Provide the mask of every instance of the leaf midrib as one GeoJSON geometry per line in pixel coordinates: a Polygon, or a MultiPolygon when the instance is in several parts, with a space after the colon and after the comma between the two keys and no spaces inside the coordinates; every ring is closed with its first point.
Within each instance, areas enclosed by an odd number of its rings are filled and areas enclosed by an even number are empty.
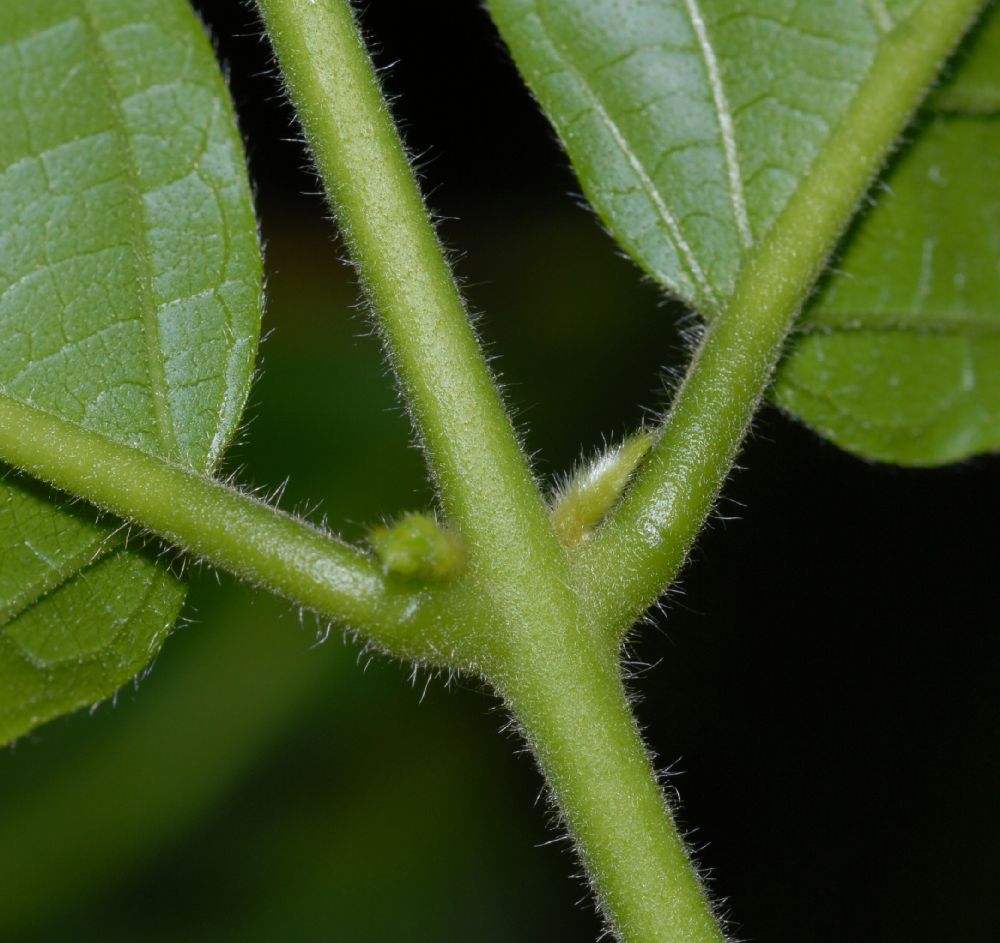
{"type": "Polygon", "coordinates": [[[95,61],[108,94],[108,104],[113,116],[114,129],[122,145],[122,162],[128,187],[132,194],[136,208],[133,218],[132,244],[136,264],[140,314],[145,338],[147,366],[154,409],[154,415],[159,441],[164,457],[175,458],[178,450],[178,440],[169,405],[168,384],[164,367],[164,358],[159,336],[158,315],[152,292],[153,272],[152,251],[144,221],[143,191],[138,168],[138,161],[120,99],[113,82],[110,56],[104,44],[103,34],[97,26],[90,4],[92,0],[79,0],[80,20],[85,30],[89,33],[95,61]]]}
{"type": "Polygon", "coordinates": [[[896,26],[889,10],[885,5],[884,0],[866,0],[866,5],[872,19],[880,33],[887,34],[891,32],[896,26]]]}

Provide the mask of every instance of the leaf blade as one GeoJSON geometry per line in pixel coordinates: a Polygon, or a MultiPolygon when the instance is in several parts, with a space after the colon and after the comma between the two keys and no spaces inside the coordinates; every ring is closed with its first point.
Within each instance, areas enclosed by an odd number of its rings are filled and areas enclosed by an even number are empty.
{"type": "Polygon", "coordinates": [[[780,369],[774,395],[778,403],[844,449],[867,458],[907,465],[941,465],[1000,447],[1000,345],[1000,193],[1000,127],[994,121],[959,116],[932,120],[887,177],[888,191],[858,225],[836,270],[804,317],[805,336],[799,337],[780,369]]]}
{"type": "Polygon", "coordinates": [[[6,743],[46,721],[106,697],[141,670],[155,654],[177,618],[187,590],[183,583],[142,554],[121,550],[80,571],[0,631],[0,656],[4,685],[0,706],[0,743],[6,743]],[[102,606],[101,619],[92,617],[95,606],[102,606]],[[110,600],[114,608],[102,608],[110,600]]]}
{"type": "MultiPolygon", "coordinates": [[[[250,386],[261,311],[261,262],[243,152],[225,87],[203,29],[184,0],[51,0],[39,5],[17,0],[0,10],[0,90],[0,382],[5,392],[122,441],[209,472],[234,433],[250,386]]],[[[4,740],[57,713],[104,698],[146,665],[180,610],[183,584],[140,551],[123,551],[108,539],[113,529],[37,487],[13,478],[0,483],[0,676],[7,680],[0,702],[4,740]],[[101,669],[83,670],[84,658],[49,661],[29,652],[38,639],[58,637],[72,625],[78,639],[103,637],[101,669]],[[100,607],[70,606],[68,600],[81,598],[83,579],[133,602],[131,613],[115,615],[139,640],[94,632],[112,617],[100,607]],[[26,663],[45,692],[30,697],[46,710],[17,704],[16,690],[27,691],[26,663]]]]}
{"type": "Polygon", "coordinates": [[[518,66],[556,128],[589,199],[622,246],[659,283],[709,317],[722,309],[753,246],[763,239],[846,108],[871,65],[883,35],[880,17],[888,17],[894,30],[914,9],[913,0],[873,5],[860,0],[834,5],[788,5],[765,0],[735,4],[718,0],[631,0],[613,5],[596,0],[491,0],[489,8],[518,66]],[[775,73],[791,80],[776,83],[775,73]]]}
{"type": "MultiPolygon", "coordinates": [[[[835,4],[789,4],[773,0],[584,0],[491,0],[490,8],[519,68],[557,129],[587,196],[618,242],[659,283],[710,319],[724,309],[739,275],[755,264],[754,249],[760,247],[850,105],[878,50],[923,5],[921,0],[856,0],[835,4]],[[641,202],[664,204],[659,223],[641,202]],[[604,133],[592,123],[595,114],[615,133],[604,133]],[[697,214],[709,221],[699,229],[689,223],[697,214]],[[594,87],[586,95],[579,90],[584,78],[594,87]],[[684,224],[686,243],[676,237],[684,224]]],[[[859,227],[878,231],[861,254],[848,247],[843,276],[828,281],[827,293],[805,311],[803,330],[781,368],[774,395],[782,406],[843,447],[869,458],[912,464],[938,464],[1000,447],[1000,402],[988,378],[994,358],[990,334],[999,316],[982,286],[955,286],[964,279],[992,284],[996,223],[984,210],[999,205],[996,166],[977,150],[970,176],[980,184],[978,199],[959,199],[967,213],[962,222],[953,193],[928,204],[929,192],[894,173],[889,182],[895,191],[869,216],[894,221],[904,200],[911,200],[920,218],[859,227]],[[910,283],[922,267],[920,255],[893,243],[894,232],[916,232],[923,239],[950,246],[952,283],[936,286],[942,301],[933,311],[910,283]],[[857,279],[885,282],[887,276],[908,285],[890,306],[870,298],[830,324],[837,305],[829,300],[830,284],[843,296],[857,279]],[[969,302],[977,323],[960,328],[965,336],[933,339],[934,334],[969,302]],[[960,233],[982,250],[959,257],[960,233]],[[933,385],[923,378],[936,371],[933,385]]],[[[993,7],[926,108],[928,113],[993,115],[1000,107],[1000,11],[993,7]]],[[[940,141],[925,144],[918,133],[917,152],[929,146],[957,180],[960,169],[940,141]]],[[[993,149],[998,142],[982,140],[951,146],[993,149]]]]}
{"type": "Polygon", "coordinates": [[[1000,56],[1000,16],[994,7],[985,14],[982,21],[964,45],[940,87],[930,94],[927,104],[928,110],[945,113],[995,115],[1000,109],[1000,69],[996,68],[1000,56]]]}

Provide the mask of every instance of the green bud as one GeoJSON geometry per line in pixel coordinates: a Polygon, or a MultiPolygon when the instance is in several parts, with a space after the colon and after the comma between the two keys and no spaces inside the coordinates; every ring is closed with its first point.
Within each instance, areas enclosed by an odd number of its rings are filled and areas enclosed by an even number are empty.
{"type": "Polygon", "coordinates": [[[393,525],[377,527],[370,532],[369,540],[386,573],[404,577],[443,580],[455,576],[461,569],[465,560],[464,545],[459,535],[441,526],[431,514],[410,512],[405,515],[393,525]]]}
{"type": "Polygon", "coordinates": [[[555,493],[551,502],[551,520],[561,542],[567,547],[573,547],[585,540],[596,526],[601,523],[619,500],[635,472],[652,447],[655,438],[651,432],[643,431],[628,438],[621,444],[600,454],[594,460],[578,469],[555,493]]]}

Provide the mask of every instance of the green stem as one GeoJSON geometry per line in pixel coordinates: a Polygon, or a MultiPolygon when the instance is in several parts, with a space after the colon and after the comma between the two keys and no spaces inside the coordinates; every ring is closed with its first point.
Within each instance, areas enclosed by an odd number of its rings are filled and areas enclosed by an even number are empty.
{"type": "Polygon", "coordinates": [[[628,497],[613,516],[580,551],[579,564],[598,622],[612,626],[619,639],[675,578],[717,498],[774,372],[787,336],[826,261],[868,187],[946,59],[983,6],[983,0],[942,0],[922,3],[906,21],[886,37],[853,102],[770,233],[749,258],[727,307],[709,326],[666,419],[660,439],[628,497]]]}
{"type": "Polygon", "coordinates": [[[339,621],[346,620],[395,654],[481,670],[504,696],[532,746],[615,930],[625,943],[717,943],[723,938],[665,805],[626,699],[608,626],[623,627],[652,602],[680,565],[720,489],[772,372],[791,322],[865,189],[944,58],[981,5],[979,0],[928,1],[885,41],[851,109],[768,238],[751,258],[726,311],[710,326],[646,470],[614,518],[579,555],[589,597],[581,600],[568,557],[560,546],[470,324],[384,101],[347,0],[258,0],[321,173],[376,311],[438,484],[443,508],[469,544],[471,568],[465,579],[416,593],[391,584],[372,559],[322,532],[226,486],[0,394],[0,459],[146,527],[194,554],[339,621]]]}
{"type": "Polygon", "coordinates": [[[373,559],[326,533],[223,484],[0,394],[0,460],[148,529],[190,553],[331,619],[363,632],[392,654],[456,666],[470,662],[462,627],[480,616],[468,589],[458,585],[415,592],[384,577],[373,559]]]}
{"type": "Polygon", "coordinates": [[[486,633],[461,631],[490,625],[491,617],[476,606],[475,589],[463,581],[417,594],[389,586],[371,559],[316,529],[224,485],[0,394],[0,459],[151,530],[208,561],[337,620],[349,620],[395,655],[430,660],[453,667],[490,666],[491,679],[510,705],[536,755],[591,875],[599,899],[623,941],[641,943],[663,939],[687,943],[717,943],[721,938],[663,800],[624,695],[613,646],[596,645],[594,636],[572,632],[546,632],[514,654],[486,633]]]}
{"type": "Polygon", "coordinates": [[[506,580],[497,574],[550,572],[562,565],[544,506],[477,341],[417,185],[347,0],[259,0],[259,7],[318,168],[384,334],[391,361],[401,381],[431,466],[444,510],[468,542],[475,562],[494,591],[506,580]]]}
{"type": "Polygon", "coordinates": [[[414,412],[447,514],[469,544],[472,576],[492,610],[488,624],[477,627],[485,674],[506,698],[533,749],[587,865],[597,893],[621,939],[633,943],[673,940],[714,943],[721,937],[668,814],[620,685],[614,648],[579,603],[569,567],[471,329],[377,83],[347,0],[258,0],[264,20],[321,173],[385,333],[390,355],[414,412]]]}
{"type": "Polygon", "coordinates": [[[723,935],[673,821],[632,714],[621,679],[616,647],[597,648],[558,638],[545,638],[518,658],[510,670],[493,679],[533,749],[553,797],[589,875],[593,892],[622,943],[721,943],[723,935]]]}

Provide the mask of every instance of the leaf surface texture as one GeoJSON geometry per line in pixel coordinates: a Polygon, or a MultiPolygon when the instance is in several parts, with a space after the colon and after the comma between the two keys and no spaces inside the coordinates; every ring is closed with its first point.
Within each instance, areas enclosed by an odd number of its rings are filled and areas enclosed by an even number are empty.
{"type": "MultiPolygon", "coordinates": [[[[886,37],[902,28],[921,0],[841,0],[829,4],[790,0],[490,0],[489,7],[523,75],[553,123],[591,203],[620,244],[665,289],[710,318],[723,312],[741,274],[847,112],[886,37]]],[[[1000,180],[993,115],[1000,100],[1000,19],[994,6],[931,100],[908,153],[889,170],[890,193],[876,190],[877,206],[854,229],[834,275],[803,315],[802,328],[776,382],[775,399],[839,445],[869,458],[909,464],[937,464],[1000,446],[1000,351],[996,339],[1000,180]]]]}
{"type": "MultiPolygon", "coordinates": [[[[8,0],[0,13],[0,391],[121,441],[202,471],[212,471],[237,427],[251,381],[261,313],[261,261],[243,151],[229,98],[205,32],[185,0],[8,0]]],[[[54,716],[108,696],[149,662],[178,614],[185,593],[182,583],[141,548],[130,549],[110,525],[35,484],[8,473],[0,483],[0,743],[54,716]]]]}

